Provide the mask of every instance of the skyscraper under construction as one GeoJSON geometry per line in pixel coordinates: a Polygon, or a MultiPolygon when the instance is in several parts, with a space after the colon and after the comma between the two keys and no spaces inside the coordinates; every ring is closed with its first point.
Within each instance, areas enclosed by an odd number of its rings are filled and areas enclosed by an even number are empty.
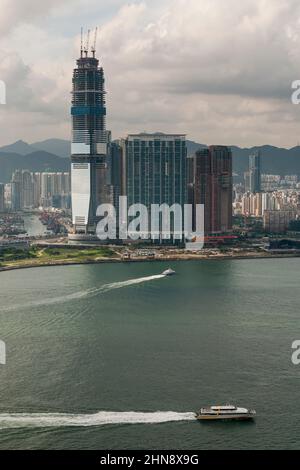
{"type": "Polygon", "coordinates": [[[82,39],[80,57],[77,61],[77,66],[74,70],[73,75],[72,104],[71,112],[72,120],[71,171],[72,193],[72,219],[75,234],[94,235],[97,221],[96,212],[99,205],[108,201],[109,197],[108,174],[108,164],[109,134],[106,130],[106,112],[104,71],[96,57],[96,32],[93,46],[89,49],[89,32],[84,48],[82,39]]]}
{"type": "Polygon", "coordinates": [[[205,234],[210,235],[220,233],[226,233],[232,229],[232,152],[228,147],[222,146],[212,146],[200,150],[195,154],[194,161],[194,205],[199,204],[204,204],[205,224],[205,234]]]}

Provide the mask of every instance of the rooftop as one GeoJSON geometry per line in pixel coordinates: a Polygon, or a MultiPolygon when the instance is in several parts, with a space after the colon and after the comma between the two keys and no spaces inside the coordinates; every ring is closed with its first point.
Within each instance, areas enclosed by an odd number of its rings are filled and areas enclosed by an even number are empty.
{"type": "Polygon", "coordinates": [[[166,133],[159,132],[151,133],[144,132],[140,133],[134,134],[129,134],[127,138],[151,138],[151,139],[155,138],[159,139],[160,138],[167,138],[172,137],[185,138],[186,136],[186,134],[176,134],[170,133],[166,134],[166,133]]]}

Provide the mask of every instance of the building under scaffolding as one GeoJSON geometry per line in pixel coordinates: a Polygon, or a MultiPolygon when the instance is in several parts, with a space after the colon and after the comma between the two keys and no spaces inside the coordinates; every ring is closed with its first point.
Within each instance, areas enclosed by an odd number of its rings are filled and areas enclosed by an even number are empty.
{"type": "Polygon", "coordinates": [[[97,221],[96,212],[99,205],[106,202],[110,202],[110,187],[108,183],[109,146],[110,134],[106,130],[106,112],[104,71],[96,57],[96,32],[94,44],[89,50],[89,34],[84,48],[81,40],[81,48],[80,57],[77,61],[77,66],[74,70],[73,75],[72,106],[71,110],[72,120],[71,172],[72,194],[72,220],[75,234],[95,234],[97,221]]]}

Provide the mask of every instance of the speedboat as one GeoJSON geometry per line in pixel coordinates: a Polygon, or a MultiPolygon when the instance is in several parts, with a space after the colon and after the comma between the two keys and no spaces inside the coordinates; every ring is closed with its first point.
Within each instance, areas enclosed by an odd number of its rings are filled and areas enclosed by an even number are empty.
{"type": "Polygon", "coordinates": [[[230,405],[224,406],[213,406],[201,408],[200,412],[196,412],[196,419],[201,420],[250,420],[254,419],[256,415],[256,411],[238,407],[230,405]]]}
{"type": "Polygon", "coordinates": [[[162,275],[167,276],[171,276],[176,274],[176,272],[170,268],[168,269],[162,273],[162,275]]]}

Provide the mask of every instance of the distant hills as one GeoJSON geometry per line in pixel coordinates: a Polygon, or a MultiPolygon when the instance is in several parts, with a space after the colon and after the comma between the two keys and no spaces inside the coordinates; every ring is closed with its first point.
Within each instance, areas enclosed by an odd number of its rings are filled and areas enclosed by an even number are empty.
{"type": "Polygon", "coordinates": [[[41,142],[37,142],[31,145],[36,148],[36,149],[45,151],[46,152],[51,153],[58,156],[62,158],[69,158],[71,153],[71,142],[66,140],[58,139],[49,139],[41,142]]]}
{"type": "Polygon", "coordinates": [[[205,148],[207,147],[206,145],[197,143],[193,141],[187,140],[187,150],[188,156],[194,155],[195,152],[201,148],[205,148]]]}
{"type": "Polygon", "coordinates": [[[27,169],[34,172],[51,171],[49,172],[64,171],[69,171],[70,167],[70,163],[68,159],[57,156],[50,153],[38,150],[26,155],[21,155],[16,153],[4,152],[0,150],[0,182],[5,183],[10,182],[12,174],[16,169],[27,169]]]}
{"type": "Polygon", "coordinates": [[[71,150],[69,141],[58,139],[49,139],[47,140],[30,144],[21,140],[9,145],[0,148],[0,182],[5,183],[9,182],[15,169],[27,169],[34,172],[51,171],[49,172],[70,171],[70,162],[68,158],[70,155],[71,150]]]}
{"type": "Polygon", "coordinates": [[[249,159],[249,155],[255,151],[260,150],[262,157],[262,172],[265,173],[282,175],[282,176],[290,174],[296,174],[300,176],[300,146],[298,146],[288,149],[266,145],[260,147],[246,148],[232,147],[233,155],[233,163],[234,171],[239,174],[243,174],[248,169],[249,159]]]}
{"type": "Polygon", "coordinates": [[[37,149],[32,146],[34,145],[31,145],[21,140],[19,140],[11,145],[7,145],[0,148],[0,152],[3,153],[12,153],[20,155],[25,155],[29,154],[37,149]]]}
{"type": "Polygon", "coordinates": [[[50,153],[63,158],[66,158],[70,156],[71,149],[71,145],[70,141],[59,139],[50,139],[30,144],[22,140],[18,140],[18,141],[10,145],[0,147],[0,152],[13,153],[21,155],[28,155],[39,150],[50,153]]]}
{"type": "MultiPolygon", "coordinates": [[[[262,158],[262,172],[269,174],[278,174],[283,176],[289,174],[298,174],[300,177],[300,146],[289,149],[275,147],[273,146],[267,145],[263,146],[247,148],[242,148],[235,146],[231,146],[233,157],[233,172],[243,177],[244,172],[248,170],[249,164],[249,156],[258,150],[261,152],[262,158]]],[[[199,146],[204,147],[203,145],[188,141],[187,145],[188,151],[188,155],[192,155],[199,146]]]]}
{"type": "MultiPolygon", "coordinates": [[[[70,167],[69,157],[71,152],[70,141],[59,139],[49,139],[43,141],[30,144],[21,140],[9,145],[0,148],[0,182],[5,183],[10,181],[13,171],[18,168],[33,171],[69,171],[70,167]]],[[[261,147],[243,148],[232,146],[233,156],[233,171],[241,176],[248,168],[249,155],[255,151],[260,149],[262,156],[262,171],[265,173],[285,175],[288,174],[298,174],[300,177],[300,146],[288,149],[266,145],[261,147]]],[[[192,155],[200,148],[206,147],[206,145],[187,140],[188,155],[192,155]]]]}
{"type": "MultiPolygon", "coordinates": [[[[233,171],[242,177],[244,173],[249,167],[249,155],[260,149],[262,157],[262,172],[277,175],[281,175],[296,174],[300,176],[300,147],[294,147],[290,149],[280,148],[269,145],[263,145],[259,147],[241,148],[234,145],[231,146],[233,158],[233,171]]],[[[200,144],[196,144],[195,142],[187,141],[188,155],[192,155],[198,148],[207,146],[200,144]]]]}

